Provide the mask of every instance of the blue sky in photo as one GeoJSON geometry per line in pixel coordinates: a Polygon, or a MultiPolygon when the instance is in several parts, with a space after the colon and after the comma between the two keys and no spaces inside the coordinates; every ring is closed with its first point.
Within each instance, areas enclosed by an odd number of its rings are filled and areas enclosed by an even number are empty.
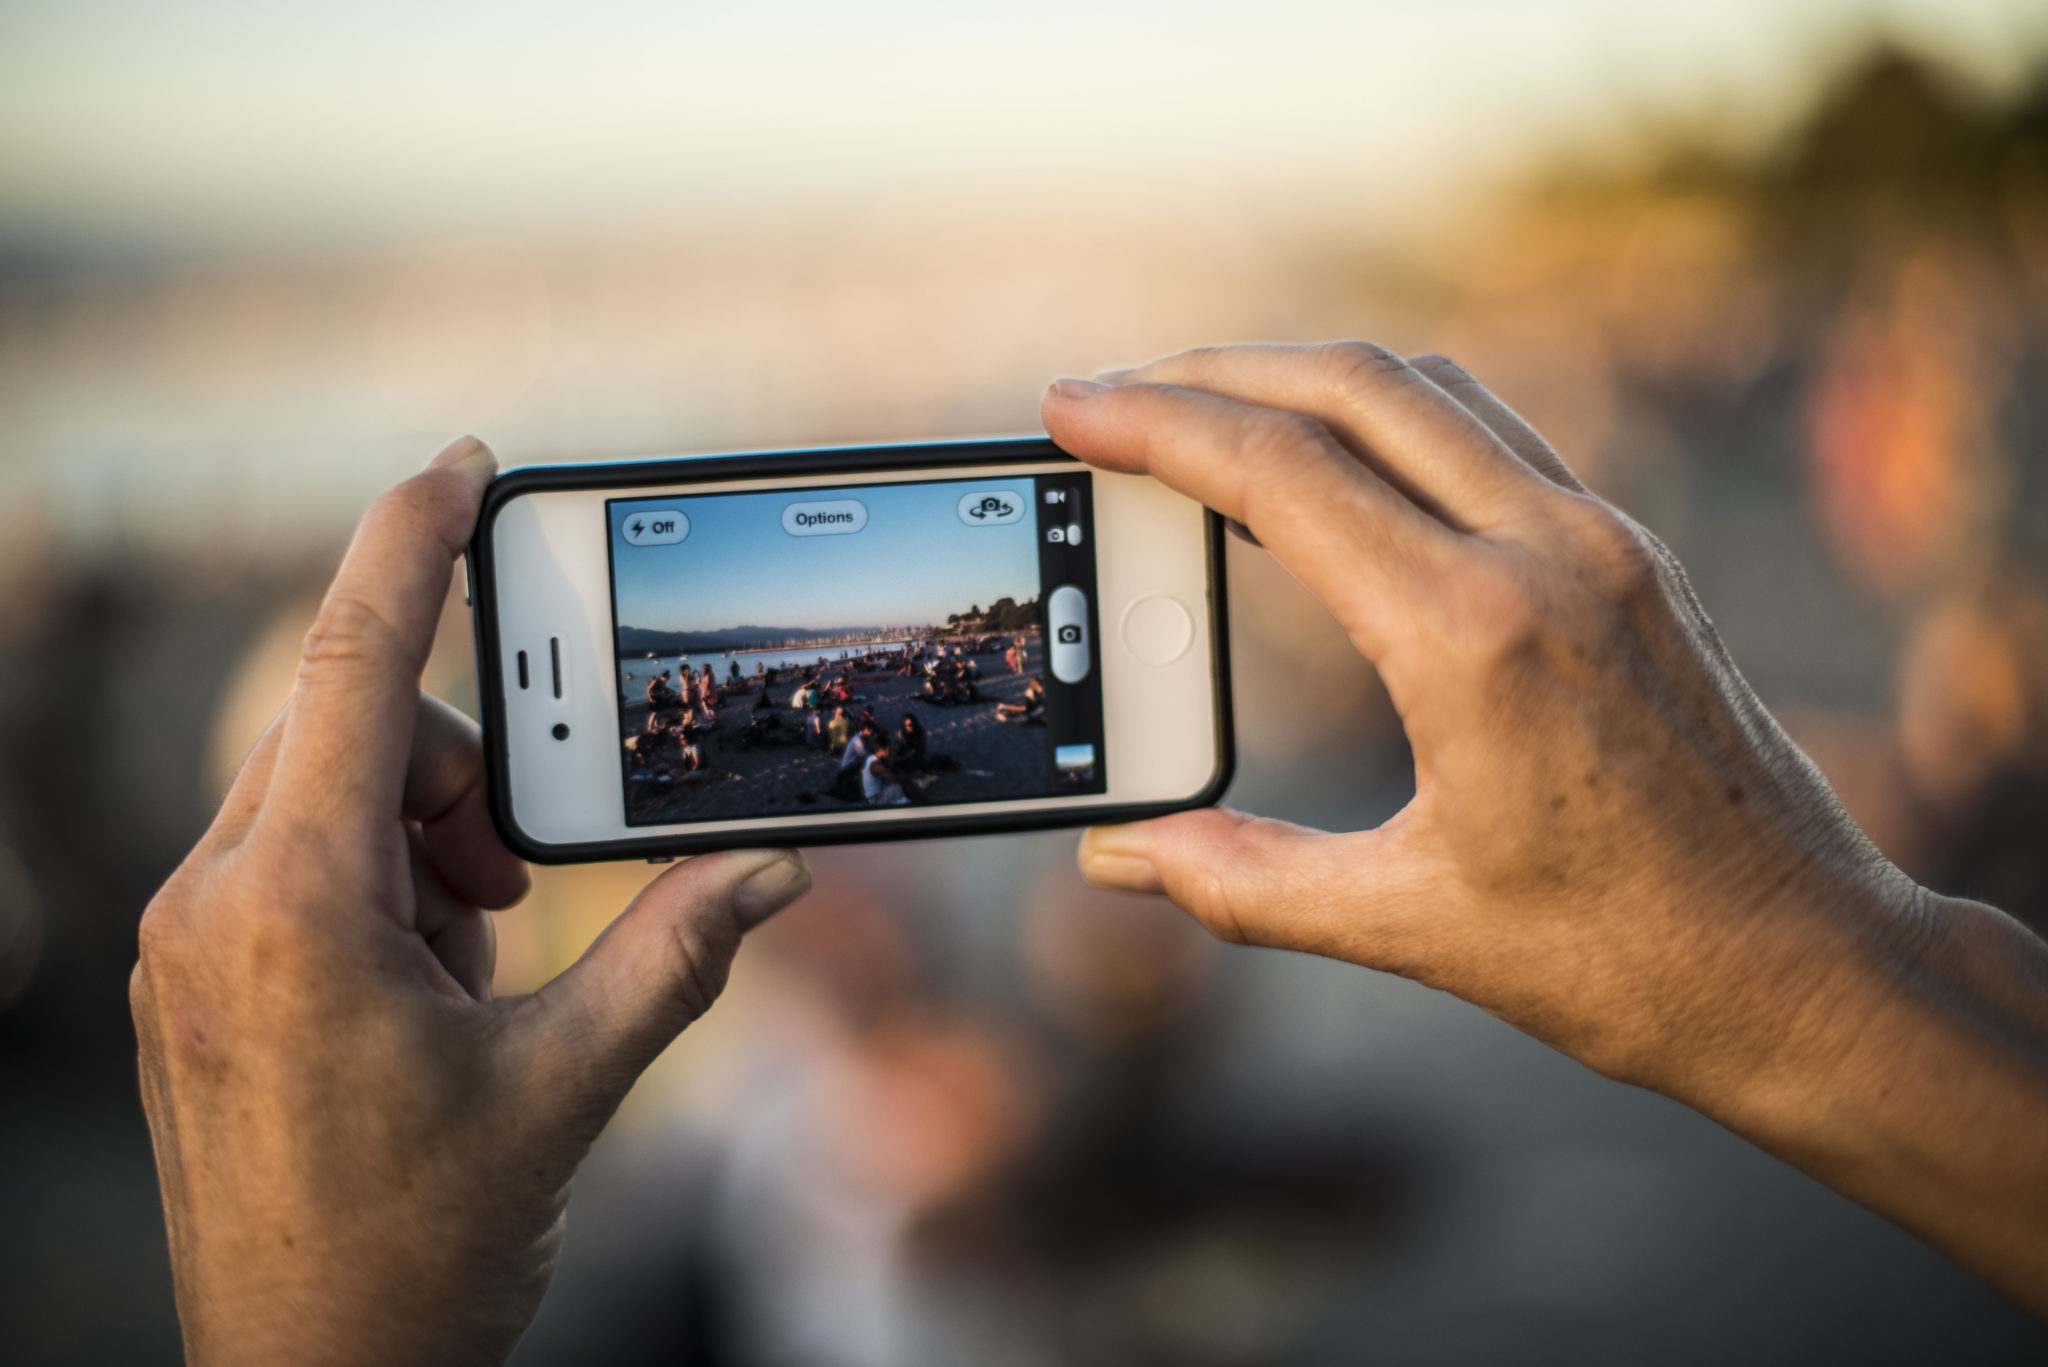
{"type": "Polygon", "coordinates": [[[751,625],[817,629],[877,625],[941,624],[950,615],[1008,596],[1022,603],[1039,590],[1035,482],[1028,475],[996,479],[816,489],[618,501],[610,504],[617,625],[678,632],[751,625]],[[850,534],[792,536],[783,530],[782,512],[790,503],[858,499],[869,511],[865,528],[850,534]],[[619,531],[629,515],[667,508],[682,511],[691,523],[687,538],[673,545],[633,547],[619,531]],[[965,493],[1008,489],[1025,497],[1025,517],[1006,526],[969,525],[957,513],[965,493]]]}

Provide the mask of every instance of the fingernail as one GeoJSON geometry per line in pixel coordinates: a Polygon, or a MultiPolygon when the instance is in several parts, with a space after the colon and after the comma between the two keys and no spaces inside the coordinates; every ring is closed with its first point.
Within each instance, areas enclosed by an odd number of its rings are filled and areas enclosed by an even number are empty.
{"type": "Polygon", "coordinates": [[[1104,390],[1110,386],[1092,380],[1070,377],[1063,377],[1054,381],[1051,387],[1052,391],[1064,399],[1082,399],[1104,390]]]}
{"type": "Polygon", "coordinates": [[[775,851],[771,861],[747,877],[734,892],[734,909],[743,929],[750,930],[803,895],[811,887],[811,875],[803,855],[795,850],[775,851]]]}
{"type": "Polygon", "coordinates": [[[1124,892],[1157,894],[1164,891],[1163,883],[1153,865],[1142,859],[1117,856],[1084,857],[1081,868],[1084,879],[1094,887],[1124,892]]]}
{"type": "Polygon", "coordinates": [[[1079,849],[1079,865],[1084,878],[1094,886],[1124,891],[1154,893],[1164,890],[1156,867],[1144,851],[1141,840],[1129,827],[1096,827],[1084,832],[1079,849]]]}
{"type": "Polygon", "coordinates": [[[429,463],[428,469],[448,468],[459,465],[482,456],[489,456],[489,449],[481,440],[472,435],[464,435],[441,450],[429,463]]]}
{"type": "Polygon", "coordinates": [[[1137,367],[1125,367],[1105,369],[1097,372],[1095,377],[1098,382],[1108,386],[1120,385],[1126,382],[1137,373],[1137,367]]]}

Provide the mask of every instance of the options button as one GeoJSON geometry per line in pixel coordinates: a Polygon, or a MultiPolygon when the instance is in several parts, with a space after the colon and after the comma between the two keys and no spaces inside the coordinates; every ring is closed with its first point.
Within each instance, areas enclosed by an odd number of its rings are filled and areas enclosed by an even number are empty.
{"type": "Polygon", "coordinates": [[[807,536],[857,533],[865,527],[869,516],[865,505],[857,500],[834,500],[798,502],[785,506],[781,519],[785,531],[792,536],[807,536]]]}

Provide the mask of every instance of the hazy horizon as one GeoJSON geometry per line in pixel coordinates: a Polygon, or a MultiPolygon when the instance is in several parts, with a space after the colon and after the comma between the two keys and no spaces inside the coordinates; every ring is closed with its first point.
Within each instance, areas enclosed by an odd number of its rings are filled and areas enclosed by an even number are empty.
{"type": "Polygon", "coordinates": [[[81,6],[29,0],[0,8],[0,256],[128,251],[322,252],[455,237],[576,240],[633,229],[785,232],[790,224],[948,219],[964,205],[1112,215],[1159,209],[1292,223],[1319,217],[1361,228],[1426,219],[1453,198],[1558,149],[1598,147],[1648,129],[1695,125],[1724,140],[1757,142],[1799,115],[1817,69],[1874,40],[1893,39],[1995,87],[2022,80],[2048,45],[2048,8],[2022,0],[1729,0],[1717,6],[1645,6],[1618,0],[1447,0],[1433,7],[1312,0],[1141,0],[1109,5],[1053,0],[1024,16],[901,0],[851,10],[817,0],[716,16],[607,0],[573,8],[370,0],[337,12],[226,0],[81,6]]]}

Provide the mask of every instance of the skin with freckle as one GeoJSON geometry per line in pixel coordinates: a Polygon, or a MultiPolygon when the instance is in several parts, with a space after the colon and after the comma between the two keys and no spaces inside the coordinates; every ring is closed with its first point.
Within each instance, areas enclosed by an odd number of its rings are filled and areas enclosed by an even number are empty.
{"type": "MultiPolygon", "coordinates": [[[[1167,895],[1224,939],[1324,954],[1452,991],[1607,1074],[1674,1096],[1926,1237],[2039,1313],[2048,1299],[2048,946],[1993,908],[1928,894],[1880,857],[1737,672],[1669,550],[1578,482],[1537,434],[1455,364],[1349,344],[1189,352],[1104,383],[1060,381],[1043,402],[1049,432],[1099,468],[1148,472],[1247,526],[1332,611],[1383,676],[1416,755],[1415,799],[1377,830],[1329,834],[1217,809],[1088,833],[1082,869],[1099,884],[1167,895]]],[[[682,863],[657,878],[570,970],[530,999],[493,1000],[491,908],[517,900],[526,875],[489,827],[476,728],[417,689],[434,621],[494,462],[465,439],[370,510],[307,641],[293,699],[249,757],[211,829],[143,914],[131,996],[188,1360],[200,1364],[453,1364],[502,1362],[536,1309],[558,1256],[574,1168],[647,1062],[717,997],[743,933],[809,886],[800,855],[731,851],[682,863]]]]}
{"type": "Polygon", "coordinates": [[[1640,526],[1590,493],[1535,431],[1455,363],[1354,342],[1317,347],[1232,347],[1189,352],[1094,381],[1060,380],[1042,403],[1047,429],[1066,450],[1104,469],[1149,473],[1240,522],[1330,609],[1383,678],[1415,754],[1416,797],[1379,829],[1332,835],[1219,809],[1089,832],[1082,870],[1101,885],[1168,895],[1223,938],[1318,953],[1410,977],[1461,996],[1605,1073],[1685,1101],[1927,1237],[2036,1310],[2048,1310],[2048,998],[2048,945],[1993,908],[1929,894],[1881,857],[1738,673],[1671,552],[1640,526]]]}
{"type": "Polygon", "coordinates": [[[571,1175],[630,1085],[655,1054],[717,997],[743,932],[809,886],[802,857],[787,851],[730,852],[681,864],[654,881],[571,970],[531,998],[493,1000],[491,913],[524,895],[526,870],[498,841],[484,808],[482,748],[475,724],[417,688],[454,559],[468,535],[494,462],[482,445],[465,439],[371,509],[307,640],[293,698],[246,761],[210,830],[144,912],[131,995],[187,1356],[193,1364],[445,1364],[501,1362],[536,1309],[560,1251],[571,1175]]]}

